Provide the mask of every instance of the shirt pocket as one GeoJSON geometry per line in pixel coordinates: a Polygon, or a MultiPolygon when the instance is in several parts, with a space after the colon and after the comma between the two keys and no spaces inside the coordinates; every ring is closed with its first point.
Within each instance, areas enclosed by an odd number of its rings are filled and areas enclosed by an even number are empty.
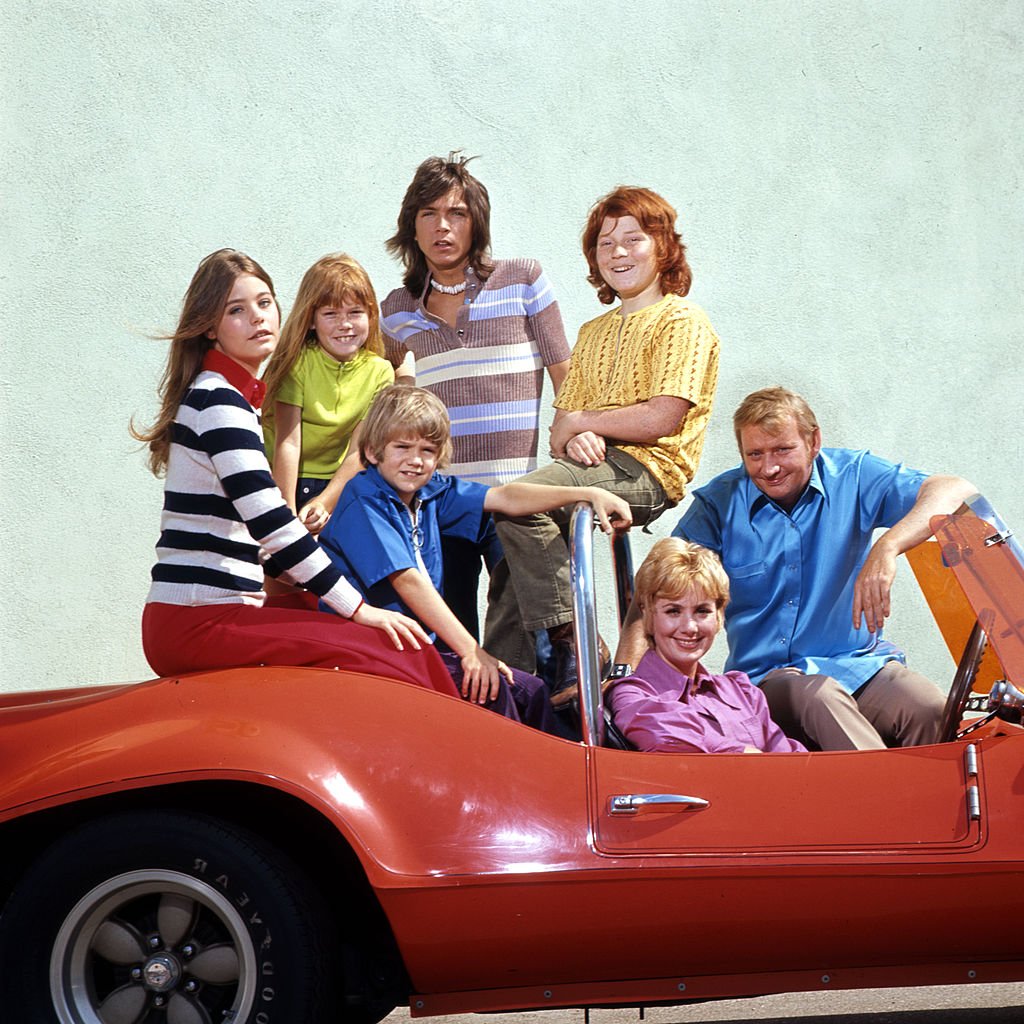
{"type": "Polygon", "coordinates": [[[763,576],[767,573],[767,565],[763,560],[739,565],[733,565],[728,560],[724,560],[723,565],[731,581],[751,579],[763,576]]]}

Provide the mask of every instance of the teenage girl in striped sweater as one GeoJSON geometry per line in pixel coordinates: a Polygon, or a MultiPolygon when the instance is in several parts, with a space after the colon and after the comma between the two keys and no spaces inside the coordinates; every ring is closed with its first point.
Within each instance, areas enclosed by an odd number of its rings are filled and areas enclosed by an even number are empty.
{"type": "Polygon", "coordinates": [[[161,675],[257,664],[335,667],[395,677],[457,696],[445,666],[418,623],[404,615],[365,604],[289,508],[271,476],[257,414],[265,388],[255,375],[277,343],[281,316],[270,278],[255,261],[239,252],[224,248],[203,259],[188,288],[159,391],[162,401],[157,423],[147,432],[132,432],[149,445],[151,471],[166,478],[161,530],[143,622],[143,646],[151,667],[161,675]],[[338,616],[268,601],[262,588],[265,559],[270,553],[286,578],[319,596],[338,616]]]}

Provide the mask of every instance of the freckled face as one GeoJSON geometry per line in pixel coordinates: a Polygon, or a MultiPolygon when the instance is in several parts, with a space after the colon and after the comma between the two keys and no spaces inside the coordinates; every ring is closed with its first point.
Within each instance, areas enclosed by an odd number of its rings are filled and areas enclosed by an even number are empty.
{"type": "Polygon", "coordinates": [[[686,675],[692,677],[700,660],[710,649],[721,627],[721,617],[714,601],[701,590],[692,590],[675,599],[655,598],[651,618],[652,631],[655,649],[666,662],[686,675]]]}
{"type": "Polygon", "coordinates": [[[364,305],[346,296],[342,305],[319,307],[315,312],[313,324],[318,344],[328,356],[339,362],[346,362],[352,359],[367,340],[369,329],[369,313],[364,305]]]}
{"type": "Polygon", "coordinates": [[[427,483],[436,469],[440,453],[437,445],[423,437],[399,438],[387,442],[380,458],[367,451],[367,459],[377,467],[383,479],[395,490],[406,505],[410,505],[417,492],[427,483]]]}
{"type": "Polygon", "coordinates": [[[643,230],[635,217],[625,216],[618,218],[605,217],[601,227],[596,246],[596,259],[602,278],[624,301],[649,293],[653,301],[661,296],[656,245],[653,238],[643,230]]]}
{"type": "Polygon", "coordinates": [[[252,275],[244,275],[237,278],[232,287],[220,318],[215,326],[207,331],[207,336],[215,341],[214,347],[241,365],[255,377],[263,361],[270,356],[277,344],[280,325],[280,311],[267,283],[252,275]]]}
{"type": "Polygon", "coordinates": [[[795,417],[790,415],[782,429],[776,433],[770,433],[758,426],[743,427],[740,432],[740,445],[744,465],[750,478],[759,489],[784,509],[791,510],[802,494],[810,478],[814,461],[821,447],[820,431],[816,430],[809,440],[800,431],[795,417]]]}

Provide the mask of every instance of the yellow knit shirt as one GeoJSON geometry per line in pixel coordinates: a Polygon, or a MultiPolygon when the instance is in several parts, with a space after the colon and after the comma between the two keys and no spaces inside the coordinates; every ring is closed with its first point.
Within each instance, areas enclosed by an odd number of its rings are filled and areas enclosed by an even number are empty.
{"type": "Polygon", "coordinates": [[[670,500],[678,503],[698,467],[717,381],[720,342],[702,308],[685,298],[671,293],[654,304],[622,318],[617,308],[581,326],[566,380],[554,405],[567,411],[596,410],[634,405],[663,394],[684,399],[693,404],[676,432],[653,443],[617,443],[614,438],[606,439],[638,460],[658,479],[670,500]]]}

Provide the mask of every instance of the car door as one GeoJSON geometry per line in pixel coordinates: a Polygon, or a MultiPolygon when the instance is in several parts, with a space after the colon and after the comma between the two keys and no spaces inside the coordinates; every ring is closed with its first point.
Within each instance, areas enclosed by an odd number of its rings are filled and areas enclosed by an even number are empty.
{"type": "Polygon", "coordinates": [[[759,755],[657,754],[593,748],[590,764],[591,815],[596,850],[618,856],[670,855],[679,857],[798,854],[865,854],[968,850],[979,844],[982,775],[977,746],[961,743],[892,750],[759,755]]]}

